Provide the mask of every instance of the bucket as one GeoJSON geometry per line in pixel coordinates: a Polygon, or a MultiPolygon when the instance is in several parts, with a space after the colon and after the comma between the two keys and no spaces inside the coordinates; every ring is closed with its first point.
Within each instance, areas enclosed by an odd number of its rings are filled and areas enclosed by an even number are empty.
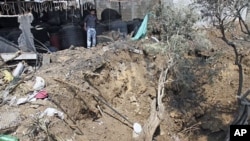
{"type": "Polygon", "coordinates": [[[66,26],[65,24],[59,32],[60,34],[60,38],[62,50],[63,49],[68,49],[71,45],[76,46],[84,46],[84,40],[83,31],[80,26],[71,24],[67,24],[66,26]]]}
{"type": "Polygon", "coordinates": [[[128,33],[127,24],[127,23],[121,20],[116,20],[109,23],[109,30],[113,31],[111,30],[116,31],[120,31],[122,33],[127,34],[128,33]]]}
{"type": "Polygon", "coordinates": [[[96,27],[96,35],[101,35],[105,32],[109,30],[108,29],[107,25],[103,24],[97,24],[96,27]]]}
{"type": "Polygon", "coordinates": [[[41,26],[37,25],[35,28],[31,29],[31,31],[35,40],[34,39],[35,44],[39,45],[40,46],[42,45],[39,43],[44,43],[48,41],[49,41],[48,31],[47,31],[46,27],[41,26]]]}

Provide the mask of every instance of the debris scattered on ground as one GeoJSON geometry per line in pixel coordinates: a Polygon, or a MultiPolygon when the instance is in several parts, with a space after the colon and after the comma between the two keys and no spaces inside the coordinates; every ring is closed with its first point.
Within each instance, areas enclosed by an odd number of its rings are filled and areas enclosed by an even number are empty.
{"type": "MultiPolygon", "coordinates": [[[[226,126],[232,119],[232,114],[235,108],[228,109],[225,107],[233,107],[234,102],[236,101],[235,97],[230,95],[234,89],[233,84],[237,83],[237,70],[233,65],[231,60],[232,56],[230,51],[222,52],[227,57],[222,57],[213,62],[213,58],[220,48],[215,46],[213,51],[209,50],[200,50],[195,55],[195,49],[187,50],[183,56],[186,60],[195,62],[194,66],[185,66],[185,63],[177,68],[187,72],[189,76],[183,75],[182,78],[192,77],[191,81],[185,81],[193,85],[189,86],[173,79],[173,74],[179,74],[169,70],[170,77],[159,85],[159,81],[160,75],[167,62],[169,63],[169,56],[163,54],[167,52],[161,53],[166,48],[160,41],[149,39],[139,41],[117,40],[105,45],[100,43],[96,48],[88,49],[81,47],[76,47],[51,53],[46,55],[49,59],[49,63],[44,63],[38,68],[33,63],[28,60],[16,61],[8,61],[2,65],[0,78],[1,100],[0,133],[8,133],[22,140],[27,140],[31,139],[35,140],[53,138],[68,140],[113,140],[114,138],[122,140],[136,140],[146,133],[151,134],[153,139],[162,140],[184,139],[197,140],[205,136],[201,131],[213,132],[210,136],[214,133],[226,131],[226,126]],[[163,88],[159,86],[164,86],[165,91],[162,96],[159,90],[163,88]],[[162,106],[166,107],[163,113],[160,112],[162,106]],[[150,126],[150,122],[157,126],[150,126]],[[214,82],[209,84],[208,79],[214,82]],[[213,126],[207,126],[209,122],[213,126]],[[204,60],[208,62],[205,66],[204,60]]],[[[242,60],[247,64],[247,60],[242,60]]],[[[212,39],[218,42],[217,39],[212,39]]]]}
{"type": "Polygon", "coordinates": [[[58,109],[52,108],[47,108],[47,110],[46,108],[44,112],[42,112],[42,113],[39,117],[39,118],[43,118],[45,116],[57,116],[61,119],[64,119],[64,113],[60,111],[56,110],[58,109]]]}

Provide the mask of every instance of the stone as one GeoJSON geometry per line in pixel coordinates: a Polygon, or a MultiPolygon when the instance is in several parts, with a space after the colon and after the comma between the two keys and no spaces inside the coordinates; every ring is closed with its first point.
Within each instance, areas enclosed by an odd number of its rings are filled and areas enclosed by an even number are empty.
{"type": "Polygon", "coordinates": [[[181,118],[183,114],[180,112],[176,110],[170,112],[170,117],[173,118],[181,118]]]}

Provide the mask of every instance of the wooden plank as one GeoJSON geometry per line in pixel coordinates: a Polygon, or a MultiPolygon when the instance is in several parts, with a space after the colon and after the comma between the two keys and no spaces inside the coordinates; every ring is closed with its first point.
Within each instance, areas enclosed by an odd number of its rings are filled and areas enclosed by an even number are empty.
{"type": "Polygon", "coordinates": [[[51,64],[50,63],[51,61],[50,54],[43,54],[42,66],[43,65],[51,64]]]}
{"type": "Polygon", "coordinates": [[[4,17],[2,18],[9,17],[7,18],[13,17],[17,17],[21,15],[0,15],[0,18],[4,17]]]}
{"type": "MultiPolygon", "coordinates": [[[[35,53],[23,52],[25,53],[21,53],[21,55],[12,60],[36,60],[38,57],[39,56],[35,53]]],[[[1,53],[0,55],[3,60],[6,61],[14,57],[16,53],[1,53]]]]}

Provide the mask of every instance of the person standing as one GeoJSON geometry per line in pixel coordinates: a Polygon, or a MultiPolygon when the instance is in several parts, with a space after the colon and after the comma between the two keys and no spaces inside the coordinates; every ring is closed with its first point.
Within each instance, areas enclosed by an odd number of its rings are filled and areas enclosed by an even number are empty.
{"type": "Polygon", "coordinates": [[[97,18],[95,13],[95,9],[91,9],[90,12],[90,14],[85,17],[84,22],[84,29],[87,33],[87,48],[90,48],[96,46],[96,31],[95,27],[96,29],[97,18]]]}

